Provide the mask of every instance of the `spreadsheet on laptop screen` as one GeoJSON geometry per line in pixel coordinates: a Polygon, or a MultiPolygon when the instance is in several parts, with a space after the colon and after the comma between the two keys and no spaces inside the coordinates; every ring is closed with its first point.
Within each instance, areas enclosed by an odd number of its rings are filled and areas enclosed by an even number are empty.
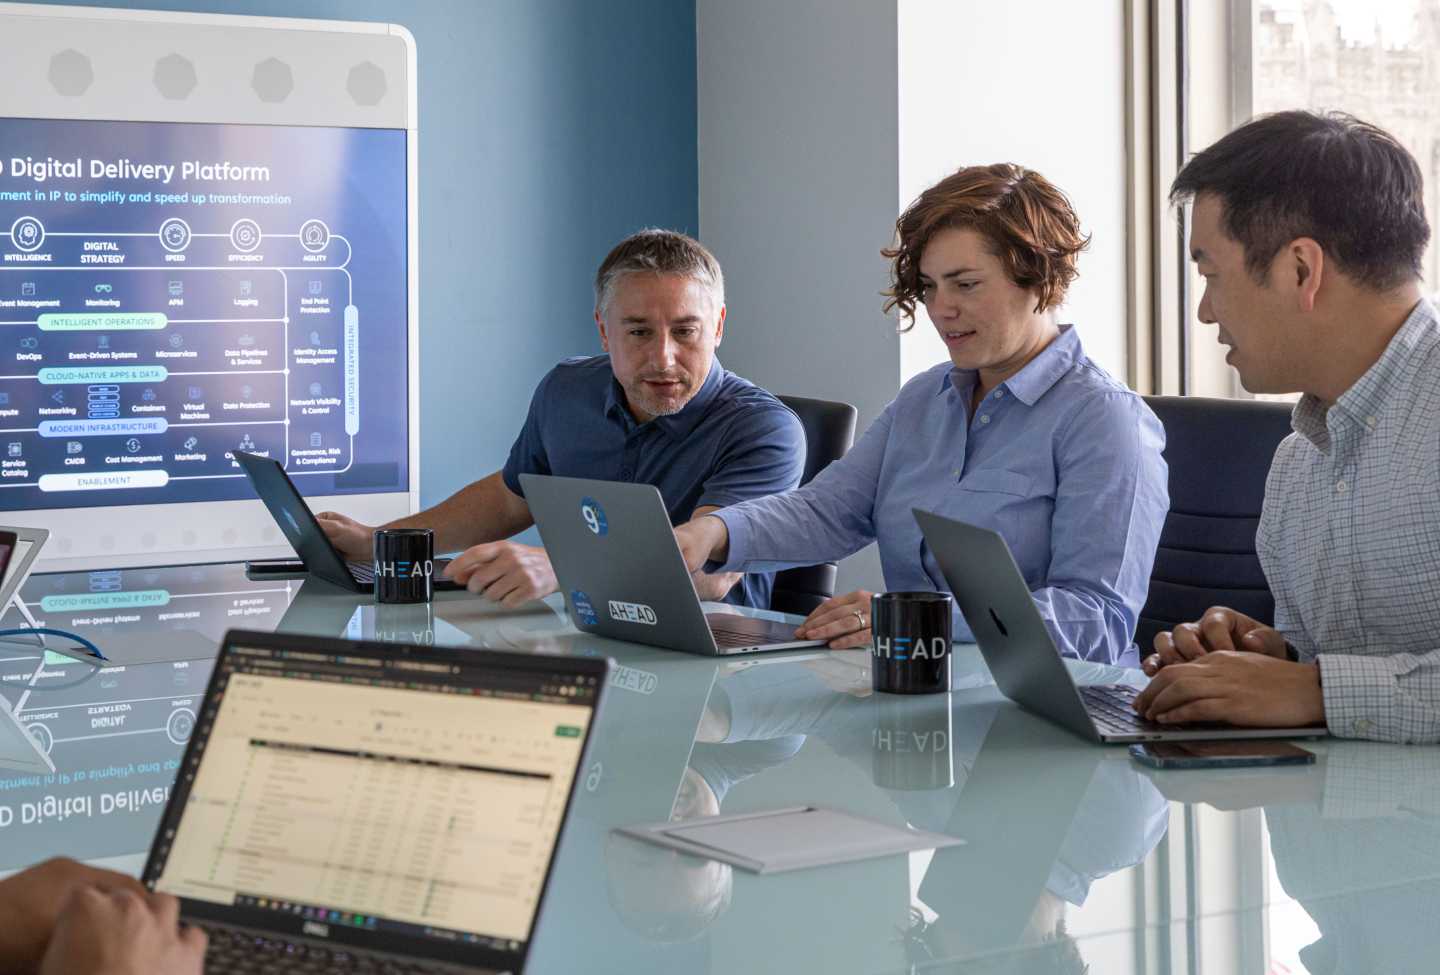
{"type": "Polygon", "coordinates": [[[544,675],[507,675],[512,683],[435,679],[449,665],[419,662],[385,664],[376,659],[309,665],[247,657],[241,652],[226,680],[156,889],[212,903],[313,912],[330,921],[440,936],[518,943],[528,940],[592,714],[592,687],[541,686],[544,675]]]}

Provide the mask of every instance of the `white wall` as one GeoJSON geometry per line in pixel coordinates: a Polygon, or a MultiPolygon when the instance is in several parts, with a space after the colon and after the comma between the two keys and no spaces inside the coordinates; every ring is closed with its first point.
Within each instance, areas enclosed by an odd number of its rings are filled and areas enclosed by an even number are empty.
{"type": "MultiPolygon", "coordinates": [[[[1125,165],[1123,0],[975,2],[964,0],[697,0],[700,235],[724,265],[730,315],[721,357],[727,366],[774,391],[850,401],[858,406],[862,431],[894,395],[903,379],[945,358],[945,350],[925,318],[901,340],[881,308],[889,267],[878,251],[890,243],[898,211],[928,185],[963,164],[1016,161],[1042,172],[1069,195],[1093,240],[1061,318],[1080,327],[1088,354],[1117,377],[1125,376],[1125,165]]],[[[867,556],[842,565],[839,590],[881,587],[877,561],[867,556]]]]}
{"type": "MultiPolygon", "coordinates": [[[[700,238],[717,254],[726,275],[728,320],[720,357],[727,367],[773,391],[851,402],[859,408],[862,431],[894,396],[899,382],[899,345],[892,322],[881,311],[888,270],[878,251],[888,243],[897,211],[896,76],[896,20],[893,0],[697,0],[700,238]]],[[[877,560],[867,554],[842,566],[840,589],[882,588],[877,560]]]]}
{"type": "MultiPolygon", "coordinates": [[[[1040,172],[1068,195],[1092,241],[1080,258],[1079,273],[1059,320],[1077,325],[1088,355],[1123,382],[1126,373],[1125,154],[1124,0],[1086,0],[1082,3],[1059,3],[1054,0],[1007,0],[1003,3],[959,2],[952,0],[898,0],[898,72],[899,196],[903,206],[938,179],[964,165],[1015,162],[1040,172]]],[[[907,378],[946,358],[945,348],[923,313],[902,342],[902,375],[907,378]]]]}

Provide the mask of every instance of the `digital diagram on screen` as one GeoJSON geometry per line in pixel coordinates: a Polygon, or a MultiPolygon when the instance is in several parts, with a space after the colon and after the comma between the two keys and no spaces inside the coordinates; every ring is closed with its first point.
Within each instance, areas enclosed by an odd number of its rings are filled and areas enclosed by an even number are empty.
{"type": "Polygon", "coordinates": [[[0,510],[238,499],[253,496],[230,452],[243,449],[281,460],[304,494],[332,494],[408,490],[408,347],[406,147],[402,131],[202,124],[0,119],[0,510]]]}

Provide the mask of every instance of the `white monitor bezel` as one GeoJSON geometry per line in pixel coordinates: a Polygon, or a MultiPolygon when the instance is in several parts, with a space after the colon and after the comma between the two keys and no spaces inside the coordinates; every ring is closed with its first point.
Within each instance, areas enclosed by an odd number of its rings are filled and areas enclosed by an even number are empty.
{"type": "MultiPolygon", "coordinates": [[[[5,84],[0,66],[0,117],[155,122],[197,122],[404,129],[407,143],[408,439],[408,490],[370,495],[314,496],[306,499],[315,510],[335,509],[372,525],[409,514],[419,508],[419,351],[418,102],[415,40],[408,30],[396,24],[0,3],[0,35],[11,37],[12,69],[29,79],[25,85],[5,84]],[[376,38],[400,42],[399,73],[404,79],[403,98],[389,99],[379,112],[366,113],[331,96],[344,87],[297,86],[296,100],[280,107],[262,105],[249,89],[242,68],[265,57],[271,40],[294,51],[298,45],[326,46],[334,59],[352,42],[361,58],[376,59],[376,38]],[[145,86],[146,72],[131,70],[132,64],[150,65],[146,55],[196,47],[210,46],[230,76],[221,78],[220,101],[200,105],[201,119],[194,100],[166,104],[145,86]],[[107,67],[116,71],[97,94],[113,103],[101,113],[80,103],[62,104],[44,89],[44,72],[37,77],[35,59],[74,46],[87,27],[102,31],[106,48],[93,54],[98,82],[107,67]],[[55,30],[55,45],[19,44],[15,37],[22,27],[29,36],[40,30],[55,30]],[[252,57],[235,53],[247,40],[256,44],[252,57]],[[101,58],[118,52],[113,67],[101,58]],[[191,34],[205,43],[185,44],[191,34]]],[[[49,529],[51,542],[36,567],[40,572],[262,558],[290,554],[290,546],[258,499],[250,500],[13,511],[2,516],[13,525],[49,529]],[[186,510],[183,521],[174,517],[177,504],[186,510]]],[[[298,64],[299,75],[320,70],[314,64],[298,64]]]]}

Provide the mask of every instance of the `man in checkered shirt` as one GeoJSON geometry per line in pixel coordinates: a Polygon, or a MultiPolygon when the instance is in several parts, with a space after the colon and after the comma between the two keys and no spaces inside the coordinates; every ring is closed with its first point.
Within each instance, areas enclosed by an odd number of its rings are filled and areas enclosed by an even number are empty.
{"type": "Polygon", "coordinates": [[[1412,156],[1387,133],[1348,116],[1285,111],[1238,128],[1186,164],[1172,186],[1172,200],[1193,201],[1190,250],[1206,283],[1198,317],[1214,324],[1245,389],[1258,393],[1301,392],[1290,434],[1278,449],[1268,479],[1256,547],[1276,602],[1274,629],[1226,607],[1211,609],[1200,620],[1159,635],[1145,669],[1156,676],[1136,701],[1137,711],[1159,722],[1220,721],[1253,726],[1303,726],[1324,722],[1334,735],[1400,742],[1440,742],[1440,323],[1434,306],[1421,296],[1420,264],[1429,236],[1420,170],[1412,156]]]}

